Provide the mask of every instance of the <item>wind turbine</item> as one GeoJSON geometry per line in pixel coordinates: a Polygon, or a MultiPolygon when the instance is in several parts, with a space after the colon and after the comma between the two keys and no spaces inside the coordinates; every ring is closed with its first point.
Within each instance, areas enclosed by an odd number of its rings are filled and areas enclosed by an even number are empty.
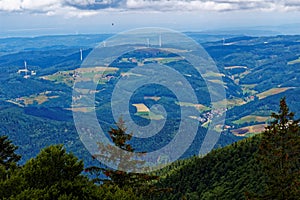
{"type": "Polygon", "coordinates": [[[24,78],[26,79],[30,77],[30,75],[28,75],[27,63],[28,62],[24,61],[24,66],[25,70],[24,68],[25,74],[24,78]]]}
{"type": "Polygon", "coordinates": [[[159,47],[162,47],[162,39],[160,34],[159,37],[159,47]]]}
{"type": "Polygon", "coordinates": [[[83,59],[83,52],[81,48],[80,49],[80,61],[84,60],[83,59]]]}

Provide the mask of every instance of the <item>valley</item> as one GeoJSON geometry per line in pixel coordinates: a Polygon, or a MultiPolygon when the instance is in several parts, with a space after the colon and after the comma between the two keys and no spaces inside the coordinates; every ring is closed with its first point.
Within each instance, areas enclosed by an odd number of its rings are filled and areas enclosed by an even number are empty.
{"type": "MultiPolygon", "coordinates": [[[[202,127],[197,131],[200,135],[204,132],[213,117],[219,116],[226,112],[226,119],[223,127],[215,127],[214,130],[222,133],[219,141],[216,145],[224,146],[243,138],[252,136],[264,130],[265,122],[269,120],[270,113],[276,111],[278,101],[284,95],[293,110],[299,117],[300,105],[298,100],[300,96],[299,78],[300,72],[299,62],[300,42],[300,36],[276,36],[264,37],[230,36],[224,46],[221,39],[205,40],[205,35],[195,33],[191,34],[195,41],[199,41],[215,62],[220,73],[210,72],[200,75],[191,70],[188,63],[175,52],[185,51],[168,47],[144,49],[133,51],[113,61],[110,65],[85,68],[80,67],[82,63],[79,49],[83,49],[83,58],[87,57],[92,48],[109,35],[89,35],[67,36],[57,36],[55,43],[52,37],[41,37],[26,39],[27,43],[19,39],[0,39],[7,50],[0,53],[0,104],[0,114],[16,120],[17,128],[12,131],[6,124],[5,120],[0,121],[1,125],[0,134],[8,134],[20,146],[25,143],[20,139],[29,137],[42,146],[50,145],[54,139],[65,144],[78,155],[86,157],[87,153],[80,155],[84,148],[75,149],[71,144],[78,143],[75,129],[72,118],[72,112],[90,112],[94,109],[87,107],[72,107],[72,92],[74,82],[91,80],[99,86],[94,90],[80,89],[84,94],[95,94],[95,108],[101,125],[106,132],[114,122],[110,108],[110,98],[115,85],[120,78],[138,77],[143,75],[129,72],[133,67],[140,67],[153,63],[159,63],[176,69],[188,80],[197,92],[198,104],[194,104],[190,102],[178,102],[173,93],[162,87],[156,86],[151,87],[146,86],[139,89],[130,101],[129,110],[134,121],[139,124],[147,124],[150,120],[162,120],[166,117],[156,110],[149,110],[154,104],[162,104],[168,113],[166,127],[158,134],[157,138],[151,138],[145,146],[150,151],[167,143],[179,126],[177,122],[180,117],[179,107],[184,107],[195,110],[199,115],[190,115],[187,120],[198,121],[202,127]],[[212,106],[204,78],[213,84],[219,85],[223,83],[217,77],[223,81],[227,99],[219,102],[213,102],[216,107],[226,105],[226,110],[212,110],[212,106]],[[20,117],[33,124],[48,123],[46,133],[32,134],[33,129],[19,121],[20,117]],[[17,73],[23,66],[26,60],[28,70],[36,70],[36,75],[29,78],[17,73]],[[45,134],[50,139],[45,141],[41,138],[45,134]],[[31,47],[37,43],[41,44],[39,48],[31,47]],[[57,135],[50,135],[55,130],[57,135]],[[164,138],[160,142],[159,137],[164,138]]],[[[20,148],[20,152],[28,152],[24,159],[34,156],[35,147],[28,144],[20,148]]],[[[185,157],[198,151],[198,145],[193,145],[185,157]]],[[[133,141],[138,149],[141,142],[137,139],[133,141]]],[[[179,90],[181,82],[178,82],[178,86],[179,90]]]]}

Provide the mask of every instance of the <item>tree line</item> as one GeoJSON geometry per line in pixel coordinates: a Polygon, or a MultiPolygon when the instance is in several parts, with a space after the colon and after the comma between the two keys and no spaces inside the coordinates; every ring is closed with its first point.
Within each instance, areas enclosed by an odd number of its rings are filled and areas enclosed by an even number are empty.
{"type": "MultiPolygon", "coordinates": [[[[253,200],[258,199],[277,200],[297,199],[300,195],[300,131],[299,120],[294,120],[294,113],[290,112],[284,97],[280,102],[280,108],[278,113],[272,113],[272,121],[263,133],[240,141],[220,149],[216,149],[202,157],[196,156],[176,162],[158,171],[150,173],[139,173],[116,170],[106,167],[93,167],[84,168],[84,163],[71,153],[66,151],[63,145],[53,145],[41,150],[37,156],[28,160],[24,165],[17,164],[21,157],[16,152],[17,148],[7,136],[0,136],[0,199],[58,199],[62,200],[69,199],[125,199],[206,199],[246,199],[253,200]],[[86,177],[87,171],[92,176],[86,177]]],[[[136,152],[130,144],[133,134],[127,134],[124,121],[120,120],[108,133],[115,146],[127,152],[136,152]]],[[[109,159],[115,159],[100,152],[111,146],[99,145],[99,154],[93,156],[94,158],[109,159]]],[[[125,160],[118,165],[132,165],[131,158],[124,154],[120,156],[125,160]]]]}

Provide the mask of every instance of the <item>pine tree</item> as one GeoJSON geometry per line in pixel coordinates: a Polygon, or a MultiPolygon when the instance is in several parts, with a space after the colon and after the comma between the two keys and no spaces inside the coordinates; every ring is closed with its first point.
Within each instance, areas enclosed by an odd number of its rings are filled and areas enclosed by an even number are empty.
{"type": "Polygon", "coordinates": [[[22,157],[14,152],[19,148],[17,146],[13,145],[11,141],[7,139],[9,138],[8,137],[4,135],[5,136],[0,136],[0,166],[6,167],[5,168],[6,170],[10,168],[11,166],[16,165],[16,164],[21,158],[22,157]]]}
{"type": "Polygon", "coordinates": [[[139,173],[133,172],[137,167],[143,165],[143,161],[139,161],[133,160],[130,154],[123,153],[123,151],[132,152],[132,153],[136,150],[128,143],[132,138],[132,134],[127,134],[125,124],[123,120],[119,119],[118,123],[116,124],[117,128],[111,128],[109,132],[109,136],[111,137],[112,141],[121,151],[119,151],[115,154],[106,156],[102,153],[106,148],[111,149],[110,145],[99,144],[99,155],[93,155],[93,158],[108,159],[115,161],[118,159],[113,155],[118,155],[119,162],[119,166],[125,165],[133,170],[132,172],[127,172],[119,170],[116,170],[105,167],[104,168],[98,167],[90,167],[85,170],[88,171],[94,175],[97,175],[96,182],[108,185],[115,185],[122,189],[131,189],[137,194],[143,196],[150,196],[155,193],[165,191],[165,189],[161,189],[159,190],[150,183],[160,178],[158,176],[145,173],[139,173]],[[103,174],[107,177],[105,178],[98,178],[104,175],[103,174]]]}
{"type": "Polygon", "coordinates": [[[294,113],[290,112],[284,97],[280,102],[280,109],[278,114],[274,113],[271,116],[274,120],[264,131],[258,153],[258,160],[266,177],[266,184],[265,193],[258,199],[274,199],[278,200],[295,199],[300,196],[300,187],[299,183],[300,171],[300,135],[299,120],[294,120],[294,113]]]}

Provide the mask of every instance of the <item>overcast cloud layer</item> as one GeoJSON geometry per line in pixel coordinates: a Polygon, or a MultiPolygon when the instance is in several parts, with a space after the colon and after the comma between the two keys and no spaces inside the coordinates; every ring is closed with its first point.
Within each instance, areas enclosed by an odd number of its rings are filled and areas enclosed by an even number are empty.
{"type": "Polygon", "coordinates": [[[68,15],[73,16],[75,15],[79,16],[92,15],[104,11],[159,11],[222,11],[245,10],[279,11],[300,11],[300,0],[46,0],[48,1],[40,0],[0,0],[0,12],[18,12],[41,13],[49,15],[68,15]]]}

